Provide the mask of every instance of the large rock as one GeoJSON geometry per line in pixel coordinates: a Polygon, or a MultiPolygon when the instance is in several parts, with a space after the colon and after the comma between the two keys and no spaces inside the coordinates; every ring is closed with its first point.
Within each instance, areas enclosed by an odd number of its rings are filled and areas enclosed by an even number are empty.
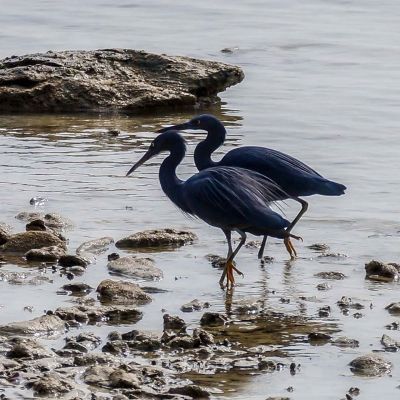
{"type": "Polygon", "coordinates": [[[141,279],[154,280],[161,279],[163,275],[162,271],[158,268],[154,266],[154,260],[150,258],[146,258],[133,256],[126,256],[128,257],[123,257],[113,260],[108,263],[108,268],[112,273],[141,279]]]}
{"type": "Polygon", "coordinates": [[[0,252],[19,254],[23,255],[27,252],[32,249],[39,249],[43,247],[56,246],[60,248],[65,249],[65,243],[57,237],[49,232],[37,231],[28,231],[11,235],[6,243],[0,246],[0,252]]]}
{"type": "Polygon", "coordinates": [[[107,279],[102,281],[99,285],[97,289],[101,301],[105,302],[109,302],[115,304],[145,304],[151,302],[151,297],[146,293],[136,284],[132,282],[124,281],[118,281],[107,279]]]}
{"type": "Polygon", "coordinates": [[[393,265],[374,260],[373,260],[365,264],[366,278],[373,280],[382,281],[393,281],[393,280],[397,281],[399,278],[399,273],[396,267],[393,265]]]}
{"type": "Polygon", "coordinates": [[[49,247],[45,247],[38,249],[32,249],[25,253],[25,257],[27,261],[38,262],[57,262],[59,258],[65,254],[65,249],[55,246],[51,246],[49,247]]]}
{"type": "Polygon", "coordinates": [[[139,248],[152,247],[175,246],[181,246],[187,243],[190,243],[197,239],[196,235],[192,232],[179,230],[166,228],[167,229],[148,230],[136,233],[120,240],[115,243],[118,248],[139,248]]]}
{"type": "Polygon", "coordinates": [[[39,317],[38,317],[31,320],[18,322],[10,323],[6,325],[0,326],[0,334],[11,335],[33,335],[37,336],[44,335],[49,336],[57,334],[64,332],[66,327],[64,322],[58,316],[54,315],[44,315],[39,317]]]}
{"type": "Polygon", "coordinates": [[[7,242],[9,238],[11,235],[11,227],[8,225],[4,223],[0,222],[0,245],[2,245],[7,242]]]}
{"type": "Polygon", "coordinates": [[[392,366],[390,362],[378,355],[374,354],[368,354],[366,355],[360,356],[355,359],[351,361],[350,365],[352,372],[359,375],[372,376],[380,376],[386,373],[390,372],[392,366]]]}
{"type": "Polygon", "coordinates": [[[134,113],[147,111],[153,108],[168,107],[172,108],[194,106],[202,99],[209,101],[216,98],[217,93],[241,81],[244,76],[242,70],[238,67],[211,61],[199,60],[186,57],[175,57],[151,54],[141,51],[126,49],[105,49],[107,50],[51,52],[11,57],[0,60],[0,109],[2,113],[17,112],[39,112],[118,111],[134,113]]]}

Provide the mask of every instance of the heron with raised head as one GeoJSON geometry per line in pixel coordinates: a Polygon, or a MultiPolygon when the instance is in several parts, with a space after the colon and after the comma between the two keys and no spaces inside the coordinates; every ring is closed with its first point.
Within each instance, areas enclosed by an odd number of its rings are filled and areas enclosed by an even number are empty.
{"type": "Polygon", "coordinates": [[[132,166],[126,175],[129,175],[145,162],[160,153],[165,152],[169,153],[162,163],[159,170],[159,179],[162,189],[172,202],[184,212],[201,219],[210,225],[220,228],[225,234],[228,241],[228,254],[226,264],[220,280],[220,286],[224,286],[225,276],[227,280],[227,287],[235,285],[234,272],[241,273],[233,264],[233,260],[246,240],[246,233],[257,235],[266,235],[285,240],[284,241],[287,250],[292,258],[295,252],[290,238],[301,239],[286,230],[290,222],[270,208],[269,204],[285,196],[281,189],[271,180],[256,172],[236,167],[212,167],[199,172],[185,181],[178,178],[176,174],[176,169],[185,156],[186,148],[184,138],[175,130],[168,130],[155,138],[142,158],[132,166]],[[237,231],[241,237],[240,242],[234,251],[231,247],[231,231],[237,231]]]}
{"type": "MultiPolygon", "coordinates": [[[[274,181],[282,190],[280,200],[293,199],[301,204],[301,210],[287,228],[289,234],[308,208],[308,203],[300,197],[314,195],[338,196],[344,194],[346,186],[327,179],[306,164],[282,152],[264,147],[256,146],[244,146],[231,150],[218,162],[213,161],[211,157],[214,151],[224,143],[226,135],[226,128],[214,115],[204,114],[195,117],[184,123],[163,128],[156,132],[160,133],[173,128],[180,131],[186,129],[207,131],[207,137],[197,145],[194,154],[195,164],[199,171],[212,167],[221,166],[241,167],[257,172],[274,181]]],[[[262,258],[267,238],[264,236],[257,258],[262,258]]]]}

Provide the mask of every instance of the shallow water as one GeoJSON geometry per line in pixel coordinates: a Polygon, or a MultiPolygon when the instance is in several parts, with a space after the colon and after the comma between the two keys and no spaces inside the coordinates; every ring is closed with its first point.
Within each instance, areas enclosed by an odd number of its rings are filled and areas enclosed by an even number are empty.
{"type": "MultiPolygon", "coordinates": [[[[249,144],[268,146],[300,158],[325,176],[348,186],[347,195],[339,198],[310,197],[310,209],[295,231],[304,238],[304,243],[296,243],[300,258],[291,264],[280,241],[270,240],[267,251],[276,261],[261,267],[256,257],[257,250],[243,249],[236,260],[246,278],[239,280],[232,302],[247,298],[261,299],[265,309],[317,320],[317,308],[331,304],[332,317],[319,322],[342,330],[333,336],[345,335],[361,341],[358,349],[342,349],[330,345],[310,346],[304,334],[291,335],[278,346],[301,366],[301,371],[292,377],[288,371],[244,377],[232,375],[198,378],[222,390],[217,398],[264,399],[271,395],[287,396],[293,399],[340,399],[352,385],[360,387],[362,399],[398,397],[398,353],[384,353],[395,365],[392,375],[381,378],[359,378],[350,373],[347,363],[358,355],[381,349],[380,338],[384,332],[399,340],[399,331],[387,332],[384,327],[395,320],[383,307],[399,298],[399,284],[364,281],[364,263],[372,258],[393,261],[398,261],[399,221],[398,156],[400,123],[398,113],[400,66],[399,4],[395,1],[284,1],[214,2],[206,0],[199,3],[155,1],[17,1],[3,0],[0,18],[0,57],[53,49],[128,47],[220,60],[242,66],[246,75],[245,81],[221,94],[222,105],[210,111],[221,117],[229,132],[227,143],[215,158],[234,146],[249,144]],[[361,319],[342,315],[335,304],[344,294],[366,305],[361,319]],[[323,281],[313,275],[324,270],[342,271],[348,278],[331,282],[332,290],[319,292],[315,286],[323,281]],[[317,242],[328,243],[332,252],[345,253],[347,258],[321,258],[305,246],[317,242]],[[224,47],[239,48],[230,54],[219,52],[224,47]],[[316,297],[315,301],[302,300],[301,296],[316,297]],[[281,303],[280,298],[289,298],[291,303],[281,303]],[[285,390],[293,385],[293,394],[285,390]]],[[[181,315],[194,327],[202,313],[182,314],[178,307],[196,297],[209,301],[213,311],[225,311],[227,298],[218,286],[219,271],[212,268],[204,256],[209,253],[225,254],[226,246],[220,231],[186,218],[162,195],[157,178],[160,157],[145,165],[131,178],[123,177],[131,164],[138,159],[154,136],[153,131],[162,125],[187,119],[191,115],[175,113],[143,117],[80,115],[34,116],[0,116],[0,166],[1,220],[22,231],[24,225],[13,218],[20,211],[34,211],[28,200],[36,195],[49,199],[39,210],[59,212],[75,221],[75,228],[68,234],[70,250],[74,250],[82,241],[108,235],[118,239],[129,233],[149,228],[170,226],[194,230],[200,238],[196,243],[177,250],[151,254],[166,277],[155,286],[169,290],[166,294],[153,295],[154,301],[143,308],[145,317],[135,327],[159,332],[162,328],[162,310],[181,315]],[[121,130],[121,136],[112,139],[106,134],[108,127],[121,130]]],[[[1,281],[0,323],[30,318],[68,302],[68,297],[55,294],[67,279],[51,273],[53,282],[39,286],[13,286],[1,281]],[[25,305],[33,305],[34,312],[22,311],[25,305]]],[[[80,278],[94,287],[108,275],[104,256],[80,278]]],[[[189,154],[179,171],[184,178],[195,172],[191,155],[199,136],[188,134],[189,154]]],[[[288,202],[287,216],[295,215],[298,205],[288,202]]],[[[104,336],[115,327],[103,327],[96,330],[104,336]]],[[[0,268],[17,271],[22,267],[5,264],[0,268]]]]}

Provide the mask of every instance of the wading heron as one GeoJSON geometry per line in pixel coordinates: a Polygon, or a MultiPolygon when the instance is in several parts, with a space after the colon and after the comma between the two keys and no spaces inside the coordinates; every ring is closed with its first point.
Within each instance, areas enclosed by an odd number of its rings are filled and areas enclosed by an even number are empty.
{"type": "Polygon", "coordinates": [[[168,130],[155,138],[144,155],[127,173],[128,176],[141,165],[151,158],[162,152],[170,152],[160,166],[159,179],[163,191],[176,206],[180,208],[183,212],[199,218],[211,225],[222,229],[228,240],[229,248],[226,264],[220,280],[221,288],[224,284],[225,275],[227,279],[227,286],[233,286],[235,281],[233,272],[242,273],[234,267],[233,260],[246,240],[246,233],[257,235],[267,235],[284,240],[285,246],[292,258],[295,251],[289,238],[301,239],[286,230],[290,223],[267,205],[284,196],[282,190],[271,180],[256,172],[236,167],[212,167],[202,171],[183,181],[176,176],[176,169],[185,156],[186,148],[184,138],[175,130],[168,130]],[[231,231],[237,231],[241,237],[239,245],[233,251],[230,239],[231,231]]]}
{"type": "MultiPolygon", "coordinates": [[[[224,143],[226,135],[225,127],[217,118],[211,115],[205,114],[193,118],[184,123],[160,129],[158,133],[171,129],[180,130],[190,129],[207,131],[207,137],[197,145],[194,154],[195,164],[199,171],[212,167],[221,166],[228,166],[245,168],[257,172],[274,181],[282,190],[283,196],[278,200],[293,199],[301,204],[301,210],[287,228],[289,234],[293,228],[308,208],[308,203],[299,197],[314,195],[338,196],[344,194],[345,186],[327,179],[311,168],[297,159],[276,150],[257,146],[244,146],[231,150],[218,162],[214,162],[211,158],[212,153],[224,143]]],[[[262,258],[267,238],[264,236],[257,258],[262,258]]]]}

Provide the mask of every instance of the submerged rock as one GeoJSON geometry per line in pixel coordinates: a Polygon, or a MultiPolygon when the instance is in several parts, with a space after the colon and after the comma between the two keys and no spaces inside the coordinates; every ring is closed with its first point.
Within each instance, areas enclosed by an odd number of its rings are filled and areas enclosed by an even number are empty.
{"type": "Polygon", "coordinates": [[[51,246],[49,247],[43,247],[39,249],[32,249],[25,253],[25,257],[27,261],[36,262],[57,262],[60,257],[64,256],[66,251],[65,248],[61,248],[57,246],[51,246]]]}
{"type": "Polygon", "coordinates": [[[347,348],[354,348],[359,347],[359,341],[355,339],[348,338],[343,336],[344,337],[339,337],[331,342],[331,344],[338,347],[347,348]]]}
{"type": "Polygon", "coordinates": [[[366,278],[371,280],[384,281],[397,281],[399,278],[399,273],[397,269],[394,265],[386,264],[379,261],[373,260],[365,264],[366,278]]]}
{"type": "Polygon", "coordinates": [[[76,253],[78,255],[83,255],[86,253],[95,254],[93,255],[98,255],[108,250],[109,246],[114,243],[114,239],[110,237],[102,237],[102,238],[91,240],[83,243],[77,248],[76,253]]]}
{"type": "Polygon", "coordinates": [[[384,347],[386,351],[390,351],[395,352],[399,350],[400,348],[400,342],[395,340],[387,335],[385,334],[384,333],[381,339],[381,343],[384,347]]]}
{"type": "Polygon", "coordinates": [[[84,283],[78,282],[74,283],[72,283],[63,285],[62,289],[63,289],[70,292],[74,294],[85,294],[90,293],[93,289],[92,287],[84,283]]]}
{"type": "Polygon", "coordinates": [[[308,246],[307,247],[312,250],[320,252],[325,252],[330,250],[330,248],[327,244],[321,243],[316,243],[308,246]]]}
{"type": "Polygon", "coordinates": [[[350,364],[352,372],[358,375],[373,376],[380,376],[386,373],[390,372],[392,366],[391,363],[382,357],[375,354],[368,354],[355,358],[350,364]]]}
{"type": "Polygon", "coordinates": [[[154,265],[154,260],[150,258],[139,257],[135,256],[127,256],[125,257],[121,257],[108,263],[108,269],[113,273],[117,274],[136,278],[140,279],[153,280],[161,279],[163,275],[162,271],[154,265]]]}
{"type": "Polygon", "coordinates": [[[190,243],[197,239],[197,237],[194,233],[187,231],[165,228],[167,229],[150,230],[139,232],[122,239],[116,242],[116,246],[119,248],[137,248],[152,247],[175,246],[181,246],[185,244],[190,243]]]}
{"type": "Polygon", "coordinates": [[[335,271],[325,271],[317,273],[314,276],[324,279],[337,280],[341,280],[345,278],[346,277],[343,273],[335,271]]]}
{"type": "Polygon", "coordinates": [[[86,258],[75,255],[64,255],[59,258],[59,265],[66,268],[71,267],[77,266],[86,267],[89,263],[89,262],[86,258]]]}
{"type": "Polygon", "coordinates": [[[116,304],[145,304],[151,302],[151,297],[146,293],[136,284],[132,282],[124,281],[116,281],[109,279],[102,281],[97,288],[101,302],[110,302],[116,304]]]}
{"type": "Polygon", "coordinates": [[[199,311],[203,309],[203,308],[207,308],[211,306],[210,305],[208,302],[201,302],[197,299],[195,299],[191,301],[182,305],[180,308],[182,312],[188,312],[199,311]]]}
{"type": "Polygon", "coordinates": [[[400,314],[400,302],[396,302],[398,303],[392,303],[385,307],[385,309],[389,311],[389,313],[394,314],[400,314]]]}
{"type": "Polygon", "coordinates": [[[32,249],[39,249],[43,247],[55,246],[65,250],[65,243],[57,237],[49,232],[35,231],[28,231],[11,235],[6,243],[0,246],[0,252],[3,252],[17,254],[24,254],[32,249]]]}
{"type": "Polygon", "coordinates": [[[6,325],[0,326],[0,333],[6,335],[29,335],[42,336],[44,335],[49,336],[57,334],[64,332],[66,327],[64,322],[58,316],[54,315],[45,315],[26,321],[16,322],[10,323],[6,325]]]}
{"type": "Polygon", "coordinates": [[[4,112],[57,112],[106,111],[141,112],[160,107],[193,107],[202,99],[209,101],[216,98],[217,93],[241,81],[244,76],[242,70],[238,67],[211,61],[200,60],[186,57],[159,55],[128,49],[106,49],[89,51],[68,51],[40,53],[21,56],[14,56],[0,60],[0,109],[4,112]]]}

